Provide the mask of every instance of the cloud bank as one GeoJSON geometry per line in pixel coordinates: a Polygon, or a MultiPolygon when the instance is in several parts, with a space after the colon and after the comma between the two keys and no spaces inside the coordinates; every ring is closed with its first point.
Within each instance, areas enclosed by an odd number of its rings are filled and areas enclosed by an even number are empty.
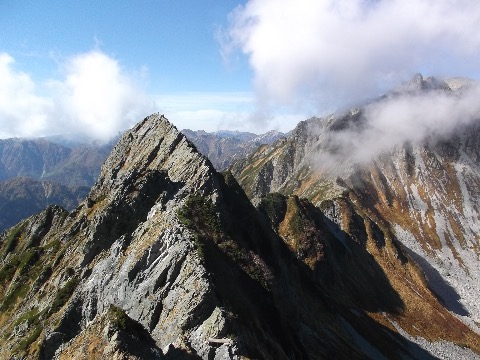
{"type": "Polygon", "coordinates": [[[124,70],[115,59],[98,50],[70,57],[61,64],[62,79],[50,79],[39,85],[35,83],[29,75],[15,69],[15,60],[9,54],[0,53],[0,133],[0,137],[36,137],[57,134],[81,134],[97,140],[104,141],[128,128],[142,117],[153,111],[153,104],[138,84],[134,75],[124,70]]]}
{"type": "Polygon", "coordinates": [[[328,146],[325,152],[316,154],[314,161],[319,167],[334,167],[340,164],[357,164],[368,163],[381,154],[387,153],[396,147],[409,143],[413,145],[421,144],[427,141],[436,141],[449,138],[452,134],[463,131],[467,125],[480,122],[480,83],[470,83],[466,86],[456,91],[442,88],[409,92],[393,93],[382,99],[368,104],[362,108],[357,110],[359,118],[355,121],[350,121],[348,126],[338,131],[329,131],[328,136],[328,146]]]}
{"type": "Polygon", "coordinates": [[[465,75],[478,70],[478,60],[480,53],[480,33],[477,28],[480,23],[480,2],[475,0],[250,0],[245,5],[238,7],[230,16],[230,25],[226,32],[223,51],[228,53],[234,49],[240,49],[248,58],[255,75],[255,82],[260,101],[274,106],[287,104],[320,110],[330,110],[346,103],[353,103],[375,96],[419,71],[437,75],[465,75]]]}

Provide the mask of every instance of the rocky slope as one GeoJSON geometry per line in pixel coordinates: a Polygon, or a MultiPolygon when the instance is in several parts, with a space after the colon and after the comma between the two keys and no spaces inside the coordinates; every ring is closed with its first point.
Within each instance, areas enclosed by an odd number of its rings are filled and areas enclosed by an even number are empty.
{"type": "MultiPolygon", "coordinates": [[[[480,120],[460,124],[447,136],[431,136],[421,141],[404,143],[390,148],[366,162],[355,162],[351,154],[342,152],[337,141],[343,133],[359,132],[368,121],[364,108],[359,108],[321,119],[314,118],[299,124],[290,136],[271,145],[262,147],[248,158],[233,165],[232,170],[242,186],[255,203],[260,203],[263,196],[274,191],[307,198],[318,207],[324,209],[325,214],[346,233],[356,237],[355,223],[373,224],[373,228],[366,231],[367,237],[373,237],[373,243],[366,242],[368,251],[382,268],[393,287],[404,303],[403,319],[392,321],[390,316],[374,316],[379,321],[394,323],[411,335],[440,340],[445,337],[440,332],[453,333],[456,329],[437,323],[446,316],[422,307],[431,302],[408,277],[416,276],[414,271],[403,266],[392,266],[391,258],[405,259],[416,264],[426,276],[426,286],[448,312],[476,333],[480,332],[480,310],[478,306],[480,265],[480,242],[478,225],[480,204],[479,191],[480,179],[479,156],[480,120]],[[420,307],[433,327],[424,327],[421,314],[414,314],[420,307]],[[390,250],[377,244],[389,244],[395,245],[390,250]],[[376,237],[379,228],[384,235],[376,237]]],[[[451,88],[446,82],[417,76],[414,81],[394,92],[391,96],[416,95],[431,91],[439,91],[458,96],[454,91],[461,90],[463,86],[472,86],[471,82],[455,79],[449,81],[451,88]]],[[[450,347],[440,343],[437,352],[441,358],[448,357],[442,350],[450,347]]],[[[451,359],[457,357],[455,350],[449,350],[451,359]]]]}
{"type": "Polygon", "coordinates": [[[227,168],[236,160],[244,158],[254,151],[259,145],[270,144],[285,136],[283,133],[273,130],[261,135],[246,132],[230,131],[219,131],[211,133],[203,131],[194,131],[186,129],[181,131],[186,135],[189,140],[193,142],[199,151],[209,159],[217,170],[221,171],[227,168]]]}
{"type": "Polygon", "coordinates": [[[407,338],[421,335],[429,345],[441,339],[455,348],[458,354],[472,356],[479,351],[480,337],[449,312],[433,294],[423,273],[400,244],[394,233],[377,218],[358,207],[352,198],[336,199],[317,208],[306,199],[272,193],[260,201],[258,208],[253,207],[231,173],[218,174],[204,156],[162,116],[152,114],[124,135],[104,164],[99,178],[86,199],[71,213],[54,206],[18,224],[0,238],[0,285],[3,294],[0,298],[1,358],[122,359],[188,358],[225,359],[255,358],[259,359],[354,359],[375,358],[380,359],[433,358],[432,354],[407,338]]]}

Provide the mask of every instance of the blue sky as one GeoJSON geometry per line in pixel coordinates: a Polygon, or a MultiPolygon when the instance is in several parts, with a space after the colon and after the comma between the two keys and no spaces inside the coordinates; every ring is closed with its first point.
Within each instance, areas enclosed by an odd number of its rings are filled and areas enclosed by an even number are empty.
{"type": "Polygon", "coordinates": [[[114,0],[100,1],[20,1],[0,1],[0,49],[14,57],[18,68],[29,70],[35,79],[44,80],[54,75],[57,68],[56,60],[98,48],[119,61],[128,71],[138,71],[144,67],[148,69],[148,89],[155,92],[212,91],[251,91],[251,76],[245,62],[238,62],[230,67],[224,66],[215,35],[219,28],[226,26],[228,14],[241,2],[224,0],[136,1],[114,0]]]}
{"type": "Polygon", "coordinates": [[[321,115],[355,104],[382,93],[420,71],[427,75],[479,77],[480,34],[477,30],[480,19],[480,3],[476,0],[388,0],[369,1],[359,0],[201,0],[157,1],[94,0],[48,1],[7,0],[0,3],[0,137],[45,135],[68,132],[79,132],[102,139],[127,128],[151,112],[162,112],[179,128],[214,130],[225,128],[262,132],[273,128],[288,131],[299,121],[315,115],[321,115]]]}
{"type": "MultiPolygon", "coordinates": [[[[228,15],[243,2],[226,0],[136,1],[32,1],[0,1],[0,53],[8,54],[12,59],[9,66],[10,71],[26,74],[35,85],[34,96],[47,100],[53,97],[50,83],[55,82],[66,82],[69,71],[65,69],[72,60],[87,54],[97,53],[114,61],[120,67],[120,72],[132,81],[136,89],[148,98],[148,106],[134,112],[136,117],[117,121],[119,127],[127,127],[152,111],[162,112],[179,127],[203,128],[210,130],[231,126],[229,118],[244,118],[253,111],[252,74],[245,57],[233,56],[227,60],[222,55],[218,35],[228,24],[228,15]]],[[[7,124],[0,131],[1,137],[31,135],[42,129],[47,132],[82,131],[71,124],[72,115],[62,114],[64,126],[55,121],[55,127],[43,126],[17,127],[7,124]]],[[[237,120],[235,127],[258,131],[248,124],[242,126],[243,120],[237,120]]],[[[8,122],[15,122],[14,115],[8,122]]],[[[106,127],[115,127],[113,123],[106,127]]],[[[43,115],[47,118],[53,115],[43,115]]]]}

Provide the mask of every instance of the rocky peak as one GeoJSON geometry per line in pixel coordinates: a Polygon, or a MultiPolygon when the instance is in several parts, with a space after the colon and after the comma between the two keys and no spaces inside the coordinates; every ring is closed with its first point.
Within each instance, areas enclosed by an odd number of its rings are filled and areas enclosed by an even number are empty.
{"type": "Polygon", "coordinates": [[[448,86],[454,91],[463,90],[475,85],[478,85],[478,81],[472,79],[461,77],[452,77],[454,78],[449,78],[444,81],[448,84],[448,86]]]}
{"type": "Polygon", "coordinates": [[[146,118],[125,134],[114,148],[102,167],[100,176],[91,193],[109,191],[116,186],[132,180],[132,176],[140,176],[151,171],[163,170],[167,172],[172,181],[193,185],[207,173],[214,171],[208,159],[199,154],[194,147],[183,134],[178,131],[163,115],[154,114],[146,118]]]}
{"type": "Polygon", "coordinates": [[[422,92],[437,91],[446,91],[448,92],[452,90],[446,82],[442,80],[435,77],[424,77],[421,73],[416,73],[411,80],[406,82],[399,87],[394,93],[409,94],[414,95],[422,92]]]}
{"type": "Polygon", "coordinates": [[[75,227],[88,227],[85,231],[87,241],[84,250],[85,255],[81,263],[84,265],[93,259],[99,252],[107,248],[118,238],[131,232],[147,219],[152,218],[157,211],[176,213],[186,197],[191,194],[210,196],[215,200],[218,187],[216,174],[209,160],[197,152],[196,147],[164,117],[157,113],[146,118],[125,134],[114,148],[102,167],[100,177],[79,209],[75,227]],[[93,219],[86,223],[85,218],[93,219]]]}
{"type": "MultiPolygon", "coordinates": [[[[162,116],[155,114],[145,119],[125,134],[115,147],[102,168],[101,175],[85,201],[62,222],[51,220],[53,224],[61,223],[54,232],[44,231],[41,238],[32,243],[24,230],[34,225],[16,227],[6,235],[14,246],[6,244],[8,251],[25,249],[35,255],[27,269],[28,278],[8,277],[5,290],[15,298],[10,299],[8,305],[3,301],[4,310],[20,314],[33,308],[35,313],[25,334],[31,338],[22,349],[28,349],[31,342],[36,341],[40,344],[29,354],[34,357],[50,358],[59,354],[63,344],[77,336],[91,321],[104,314],[112,304],[119,307],[129,316],[155,336],[156,342],[162,347],[175,343],[172,348],[198,346],[198,353],[218,350],[208,346],[208,336],[217,337],[214,327],[193,345],[182,340],[185,329],[199,326],[214,313],[215,317],[211,326],[219,326],[225,319],[216,307],[217,300],[212,297],[212,286],[194,248],[194,237],[179,222],[177,215],[187,197],[193,193],[215,201],[218,177],[209,161],[195,150],[194,146],[162,116]],[[31,296],[24,297],[14,291],[20,286],[28,292],[32,284],[43,299],[39,302],[31,296]],[[42,268],[50,270],[39,278],[37,273],[42,268]],[[37,327],[42,323],[46,325],[44,329],[37,327]]],[[[0,357],[20,351],[13,335],[2,347],[0,357]]],[[[16,263],[18,258],[4,251],[7,267],[16,263]]]]}

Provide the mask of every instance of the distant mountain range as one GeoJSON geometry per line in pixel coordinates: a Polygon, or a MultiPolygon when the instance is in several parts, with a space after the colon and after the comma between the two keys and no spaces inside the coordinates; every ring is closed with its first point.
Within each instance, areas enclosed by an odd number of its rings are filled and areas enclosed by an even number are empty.
{"type": "Polygon", "coordinates": [[[35,139],[20,139],[16,138],[0,140],[0,197],[2,201],[0,208],[0,231],[13,225],[22,219],[38,212],[47,206],[53,204],[59,205],[69,210],[73,210],[86,195],[100,173],[100,168],[115,142],[103,145],[83,143],[78,143],[59,137],[52,139],[43,138],[35,139]],[[60,143],[69,144],[69,147],[60,143]]]}
{"type": "Polygon", "coordinates": [[[263,134],[259,135],[247,132],[229,131],[220,131],[209,133],[201,130],[197,131],[186,129],[181,132],[187,136],[187,138],[195,144],[200,153],[207,156],[217,170],[221,171],[227,169],[235,160],[244,158],[256,149],[259,145],[268,145],[285,136],[283,133],[273,130],[263,134]]]}
{"type": "Polygon", "coordinates": [[[39,180],[45,180],[57,182],[69,186],[84,186],[91,187],[99,174],[101,165],[108,155],[116,141],[103,145],[98,145],[85,143],[73,144],[69,147],[61,144],[59,138],[54,142],[45,138],[33,139],[24,139],[15,138],[11,139],[0,140],[0,180],[5,180],[21,176],[39,180]]]}
{"type": "Polygon", "coordinates": [[[84,186],[73,186],[71,187],[54,182],[46,181],[40,181],[27,177],[16,177],[11,179],[0,182],[0,231],[12,226],[21,220],[41,211],[50,205],[55,204],[59,205],[69,210],[73,210],[86,196],[91,188],[84,186]]]}

